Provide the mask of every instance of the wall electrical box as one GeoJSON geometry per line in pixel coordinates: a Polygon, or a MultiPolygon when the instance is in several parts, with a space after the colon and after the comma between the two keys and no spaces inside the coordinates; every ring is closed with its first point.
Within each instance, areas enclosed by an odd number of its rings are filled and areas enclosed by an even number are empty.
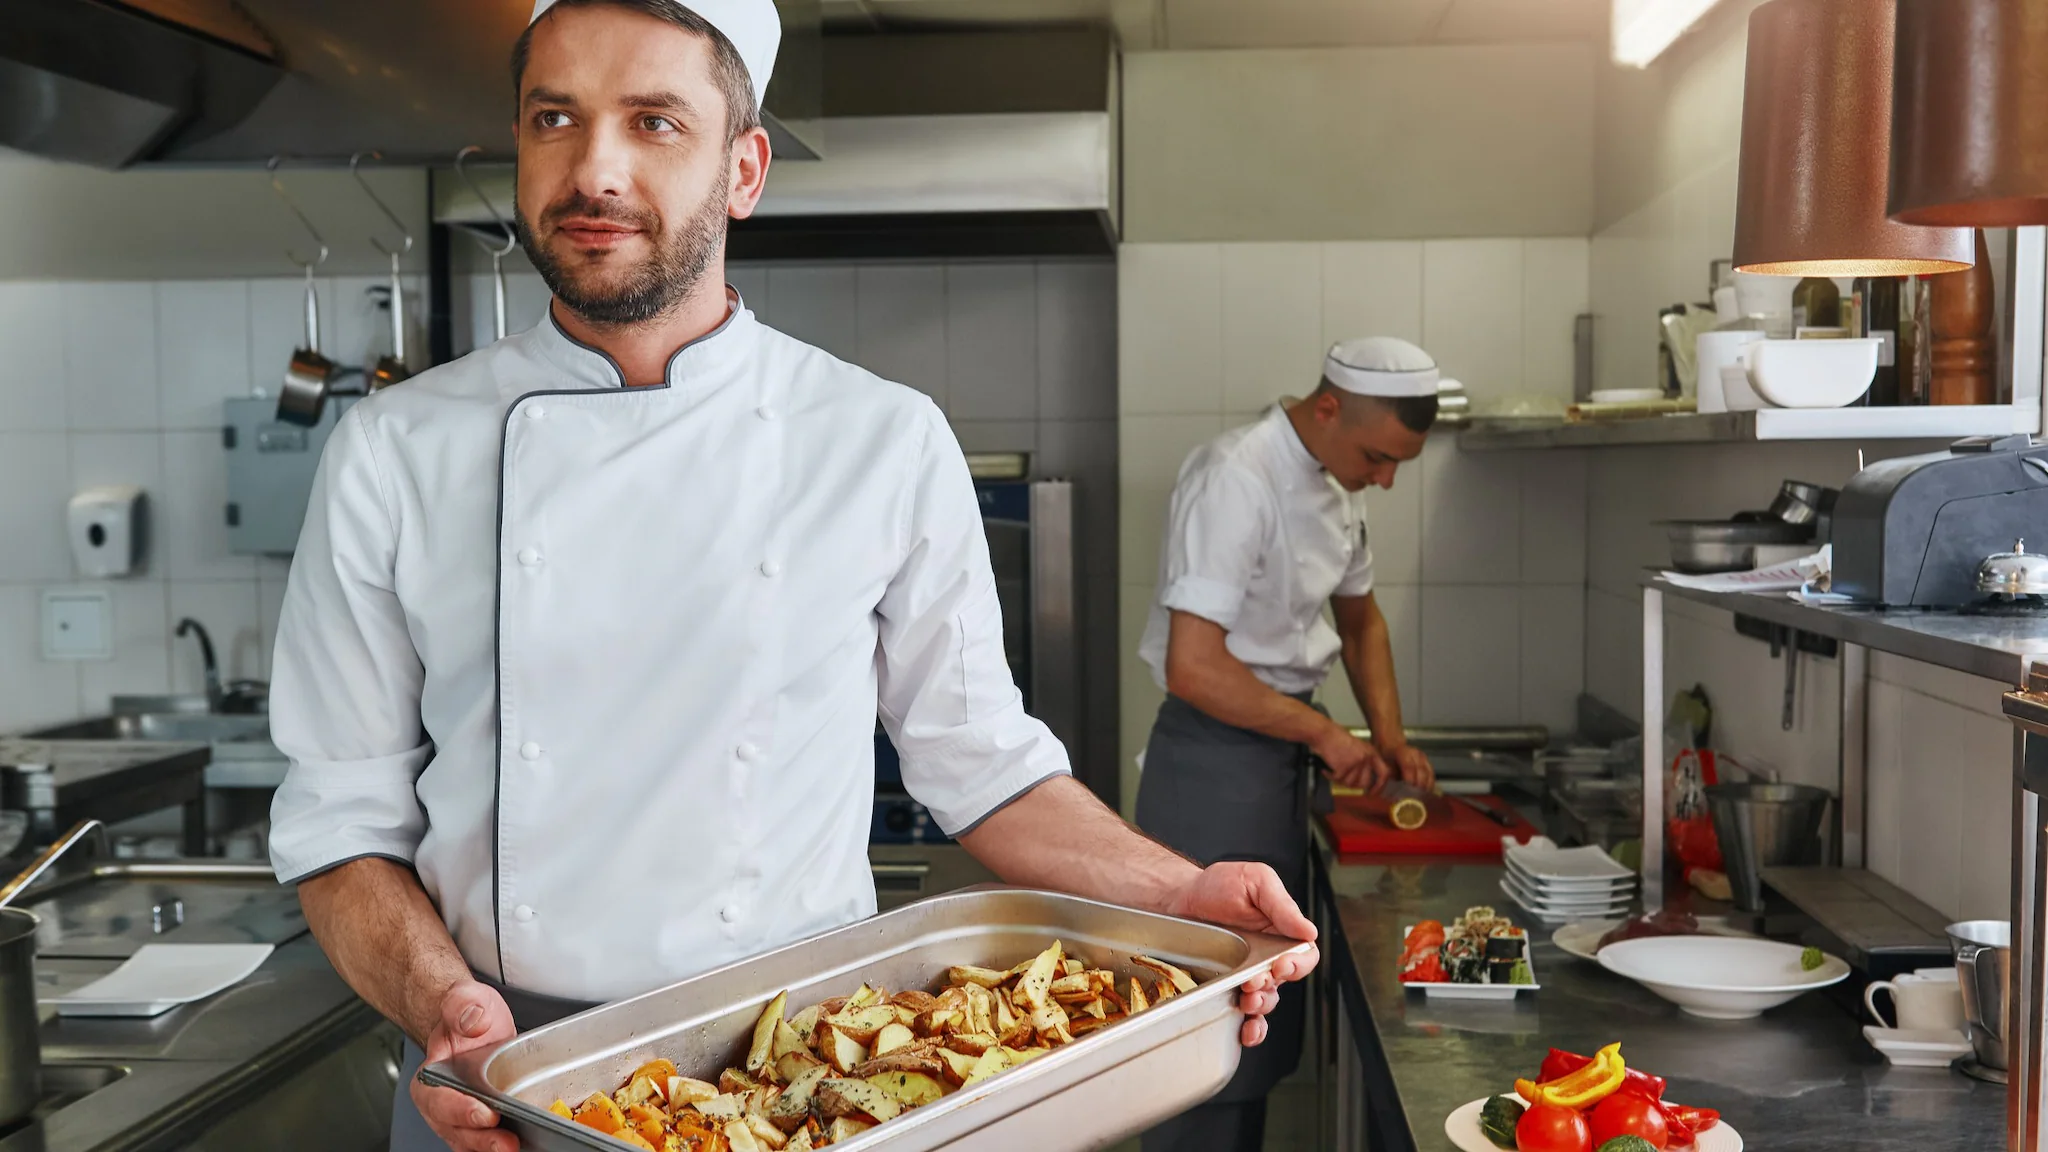
{"type": "Polygon", "coordinates": [[[227,503],[224,510],[231,550],[237,553],[287,555],[295,551],[322,449],[340,418],[361,396],[329,396],[319,423],[309,427],[277,421],[277,400],[265,398],[230,399],[224,402],[223,440],[227,467],[227,503]]]}

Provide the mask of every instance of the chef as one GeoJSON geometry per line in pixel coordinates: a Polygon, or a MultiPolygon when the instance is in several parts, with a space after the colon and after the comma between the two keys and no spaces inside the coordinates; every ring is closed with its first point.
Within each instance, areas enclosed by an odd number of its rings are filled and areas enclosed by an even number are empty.
{"type": "MultiPolygon", "coordinates": [[[[540,325],[361,401],[340,418],[324,453],[282,611],[274,662],[272,733],[293,764],[274,802],[271,853],[280,880],[296,884],[311,928],[343,979],[408,1035],[408,1067],[488,1045],[580,1008],[648,990],[871,915],[877,907],[867,860],[876,715],[901,754],[904,781],[945,831],[1004,879],[1306,940],[1315,933],[1270,867],[1242,861],[1201,867],[1135,832],[1072,780],[1063,747],[1023,709],[1004,659],[998,600],[967,465],[942,415],[927,399],[763,326],[723,279],[726,224],[756,208],[771,156],[757,113],[780,37],[774,0],[544,0],[515,48],[518,231],[554,298],[540,325]]],[[[493,1112],[463,1095],[422,1086],[408,1073],[394,1108],[394,1149],[512,1149],[493,1112]]],[[[1281,983],[1307,974],[1314,956],[1286,959],[1242,993],[1244,1043],[1261,1041],[1281,983]]]]}
{"type": "MultiPolygon", "coordinates": [[[[1438,369],[1426,352],[1400,339],[1376,337],[1340,342],[1326,355],[1321,382],[1307,398],[1287,403],[1195,450],[1183,464],[1170,500],[1155,597],[1139,652],[1167,695],[1147,744],[1136,812],[1139,828],[1202,864],[1245,860],[1272,866],[1300,901],[1306,885],[1310,751],[1339,783],[1376,788],[1391,777],[1428,787],[1434,776],[1427,756],[1406,742],[1387,624],[1375,600],[1363,492],[1369,485],[1391,488],[1399,465],[1418,457],[1436,414],[1438,369]],[[1339,656],[1374,738],[1367,744],[1314,706],[1310,700],[1339,656]]],[[[1266,1094],[1297,1065],[1305,1011],[1300,988],[1287,988],[1271,1018],[1272,1040],[1246,1057],[1222,1094],[1145,1135],[1145,1152],[1259,1149],[1263,1140],[1266,1094]]]]}

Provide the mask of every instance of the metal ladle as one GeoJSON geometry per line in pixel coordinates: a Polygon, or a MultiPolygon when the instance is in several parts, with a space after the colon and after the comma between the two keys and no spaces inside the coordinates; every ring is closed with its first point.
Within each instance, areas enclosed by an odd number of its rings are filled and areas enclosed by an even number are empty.
{"type": "Polygon", "coordinates": [[[277,175],[283,156],[273,156],[266,165],[272,188],[313,239],[319,254],[312,260],[303,260],[288,248],[287,258],[303,270],[305,279],[305,345],[293,353],[284,375],[279,396],[277,420],[312,428],[320,422],[330,385],[340,371],[340,366],[320,353],[318,305],[314,275],[317,268],[326,262],[331,250],[308,217],[289,196],[277,175]]]}
{"type": "Polygon", "coordinates": [[[493,340],[501,340],[507,335],[507,309],[506,286],[501,262],[518,244],[516,231],[503,217],[463,165],[467,158],[484,150],[480,146],[470,145],[459,151],[455,158],[455,171],[488,211],[504,237],[502,248],[496,246],[477,231],[465,229],[472,239],[485,249],[491,257],[493,281],[493,340]]]}
{"type": "Polygon", "coordinates": [[[403,242],[397,249],[389,248],[373,235],[369,242],[389,259],[389,301],[391,320],[392,348],[390,353],[379,358],[366,375],[368,391],[374,392],[404,381],[412,374],[405,363],[405,322],[401,273],[401,258],[412,250],[414,239],[400,217],[379,197],[359,172],[359,163],[365,155],[381,162],[383,157],[378,151],[354,153],[350,161],[350,173],[371,200],[400,233],[403,242]]]}

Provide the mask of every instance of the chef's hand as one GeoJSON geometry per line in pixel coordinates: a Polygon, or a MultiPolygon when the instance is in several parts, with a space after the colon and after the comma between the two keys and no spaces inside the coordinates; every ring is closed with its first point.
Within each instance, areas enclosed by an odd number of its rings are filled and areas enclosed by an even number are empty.
{"type": "MultiPolygon", "coordinates": [[[[516,1032],[509,1009],[497,991],[472,979],[453,984],[441,999],[439,1019],[428,1034],[424,1047],[425,1063],[432,1064],[472,1050],[491,1046],[513,1038],[516,1032]]],[[[520,1145],[515,1135],[497,1128],[498,1114],[472,1097],[451,1089],[430,1087],[415,1079],[409,1087],[414,1103],[430,1128],[456,1152],[516,1152],[520,1145]]]]}
{"type": "MultiPolygon", "coordinates": [[[[1205,868],[1172,899],[1169,913],[1236,929],[1270,933],[1311,942],[1317,938],[1316,926],[1303,915],[1270,865],[1244,862],[1220,862],[1205,868]]],[[[1266,1017],[1278,1004],[1278,984],[1303,979],[1315,968],[1320,954],[1313,948],[1304,954],[1280,957],[1269,972],[1250,981],[1239,990],[1238,1006],[1245,1015],[1240,1038],[1245,1046],[1256,1046],[1267,1037],[1266,1017]]]]}
{"type": "Polygon", "coordinates": [[[1434,769],[1428,757],[1418,748],[1405,743],[1394,747],[1383,747],[1379,749],[1380,756],[1390,765],[1393,772],[1404,782],[1425,790],[1433,789],[1435,781],[1434,769]]]}
{"type": "Polygon", "coordinates": [[[1313,745],[1312,749],[1328,769],[1328,774],[1337,783],[1376,794],[1390,776],[1390,768],[1375,747],[1334,723],[1327,734],[1313,745]]]}

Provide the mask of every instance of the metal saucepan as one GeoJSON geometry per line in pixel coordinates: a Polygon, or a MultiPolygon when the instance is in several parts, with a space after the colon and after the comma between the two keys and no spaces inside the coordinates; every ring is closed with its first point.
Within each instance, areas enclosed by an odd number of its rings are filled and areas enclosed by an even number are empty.
{"type": "Polygon", "coordinates": [[[338,365],[320,353],[318,305],[314,271],[326,261],[331,251],[310,220],[290,197],[276,174],[283,157],[273,157],[267,164],[272,188],[314,240],[319,255],[306,261],[287,249],[287,257],[304,270],[305,279],[305,344],[293,353],[281,383],[277,415],[278,421],[310,427],[320,422],[330,385],[340,370],[338,365]]]}
{"type": "Polygon", "coordinates": [[[1768,513],[1771,517],[1789,524],[1803,525],[1814,523],[1832,506],[1835,490],[1804,482],[1788,480],[1782,484],[1779,492],[1770,505],[1768,513]]]}
{"type": "Polygon", "coordinates": [[[1772,519],[1759,518],[1746,520],[1686,520],[1664,521],[1672,551],[1672,565],[1678,571],[1692,573],[1743,571],[1754,566],[1755,550],[1760,545],[1803,543],[1811,538],[1810,528],[1772,519]]]}
{"type": "Polygon", "coordinates": [[[405,362],[405,324],[404,299],[401,276],[401,258],[411,250],[415,241],[400,217],[379,197],[360,173],[359,164],[364,155],[382,161],[381,153],[374,151],[352,155],[350,163],[351,174],[371,200],[399,232],[402,238],[400,246],[393,249],[373,235],[370,242],[389,259],[389,305],[391,321],[391,351],[378,359],[366,374],[367,390],[374,392],[409,379],[411,373],[405,362]]]}
{"type": "Polygon", "coordinates": [[[79,842],[97,833],[101,850],[106,848],[105,831],[99,821],[89,819],[78,824],[0,888],[0,1128],[27,1117],[41,1099],[39,1027],[34,969],[39,921],[34,914],[7,905],[79,842]]]}

